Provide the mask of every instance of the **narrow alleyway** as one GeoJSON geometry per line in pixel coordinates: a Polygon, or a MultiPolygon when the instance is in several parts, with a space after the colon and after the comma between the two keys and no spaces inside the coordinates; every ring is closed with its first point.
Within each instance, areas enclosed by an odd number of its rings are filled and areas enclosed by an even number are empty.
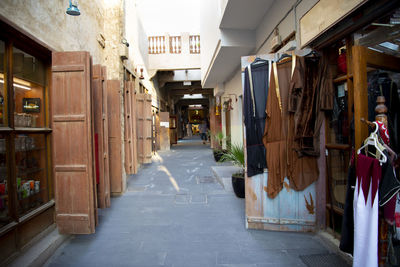
{"type": "Polygon", "coordinates": [[[245,230],[245,200],[236,198],[232,192],[224,189],[213,177],[210,167],[216,165],[209,145],[203,145],[197,136],[190,140],[185,140],[172,147],[171,151],[161,152],[155,156],[152,163],[141,168],[138,174],[130,177],[127,191],[123,196],[112,199],[112,208],[100,211],[99,226],[93,235],[76,236],[59,248],[45,266],[189,266],[229,266],[233,267],[246,266],[258,267],[265,266],[314,266],[305,264],[300,255],[326,254],[334,266],[345,266],[343,260],[336,255],[330,253],[317,236],[309,233],[287,233],[249,230],[245,230]]]}

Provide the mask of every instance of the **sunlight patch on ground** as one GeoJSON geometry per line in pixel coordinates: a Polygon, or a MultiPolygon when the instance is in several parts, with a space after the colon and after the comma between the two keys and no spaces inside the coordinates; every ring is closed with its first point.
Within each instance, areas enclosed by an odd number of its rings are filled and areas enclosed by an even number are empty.
{"type": "Polygon", "coordinates": [[[171,183],[177,192],[181,191],[180,190],[179,186],[175,179],[171,174],[166,167],[162,165],[158,167],[158,170],[163,172],[167,174],[171,183]]]}

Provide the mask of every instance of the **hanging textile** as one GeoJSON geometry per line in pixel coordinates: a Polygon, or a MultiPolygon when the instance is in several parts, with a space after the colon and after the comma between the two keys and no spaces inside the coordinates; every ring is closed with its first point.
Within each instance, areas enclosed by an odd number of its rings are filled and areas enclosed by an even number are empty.
{"type": "Polygon", "coordinates": [[[334,88],[327,60],[323,55],[320,57],[297,57],[297,66],[294,71],[289,95],[289,112],[294,113],[294,130],[295,148],[300,156],[308,155],[309,156],[319,156],[320,136],[320,130],[324,117],[324,111],[333,110],[334,88]]]}
{"type": "Polygon", "coordinates": [[[268,92],[266,111],[267,116],[263,140],[265,146],[267,151],[267,162],[269,170],[268,175],[267,193],[268,197],[273,198],[282,190],[284,177],[288,177],[290,183],[290,187],[297,191],[302,191],[312,183],[318,179],[318,169],[317,162],[315,157],[304,156],[300,157],[296,151],[295,138],[295,114],[289,111],[289,94],[292,88],[303,88],[303,82],[304,76],[302,72],[304,68],[304,59],[296,56],[296,60],[287,60],[278,63],[274,63],[274,67],[271,72],[270,88],[268,92]],[[293,69],[293,62],[295,62],[295,66],[293,69]]]}
{"type": "Polygon", "coordinates": [[[367,267],[378,266],[378,188],[381,177],[381,168],[379,160],[360,154],[359,153],[357,162],[356,175],[357,176],[354,197],[354,250],[353,267],[367,267]]]}
{"type": "Polygon", "coordinates": [[[244,115],[244,121],[246,128],[246,137],[247,167],[247,173],[248,177],[263,173],[265,168],[267,167],[266,160],[266,152],[262,142],[262,138],[264,129],[266,116],[265,112],[265,108],[268,91],[268,85],[269,61],[264,61],[259,63],[248,66],[245,70],[244,97],[243,111],[244,115]]]}

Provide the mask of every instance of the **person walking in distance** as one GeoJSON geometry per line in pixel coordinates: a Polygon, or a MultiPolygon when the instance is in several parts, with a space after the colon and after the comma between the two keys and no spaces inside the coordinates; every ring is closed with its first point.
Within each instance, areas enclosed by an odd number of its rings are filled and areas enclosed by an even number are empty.
{"type": "Polygon", "coordinates": [[[207,125],[205,120],[203,120],[199,127],[199,130],[202,141],[203,139],[203,143],[204,145],[207,139],[207,125]]]}

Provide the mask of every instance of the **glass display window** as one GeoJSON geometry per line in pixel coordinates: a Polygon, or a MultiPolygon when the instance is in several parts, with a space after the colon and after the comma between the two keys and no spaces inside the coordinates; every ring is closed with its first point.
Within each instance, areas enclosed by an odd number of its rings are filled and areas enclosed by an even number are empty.
{"type": "Polygon", "coordinates": [[[13,77],[14,103],[14,127],[31,128],[38,128],[45,127],[45,110],[43,107],[44,102],[45,72],[44,64],[38,59],[14,47],[13,50],[13,77]]]}
{"type": "Polygon", "coordinates": [[[9,201],[8,182],[7,159],[7,140],[5,135],[1,134],[0,135],[0,228],[10,222],[9,205],[9,201]]]}
{"type": "Polygon", "coordinates": [[[5,51],[5,42],[0,40],[0,126],[4,126],[4,120],[5,116],[4,114],[5,110],[4,105],[5,101],[4,100],[5,96],[4,83],[4,71],[5,51]]]}
{"type": "Polygon", "coordinates": [[[49,198],[49,193],[47,189],[46,160],[46,145],[45,136],[41,134],[17,134],[14,139],[15,147],[16,178],[18,205],[18,213],[22,215],[39,206],[44,203],[48,202],[49,198]]]}

